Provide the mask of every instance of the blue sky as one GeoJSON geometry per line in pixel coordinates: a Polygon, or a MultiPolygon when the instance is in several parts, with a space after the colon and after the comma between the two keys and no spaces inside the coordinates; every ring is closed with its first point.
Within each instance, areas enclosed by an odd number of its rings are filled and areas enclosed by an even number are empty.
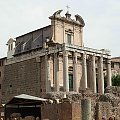
{"type": "Polygon", "coordinates": [[[14,38],[21,35],[26,33],[37,29],[48,25],[50,24],[50,20],[47,18],[50,16],[57,10],[61,9],[65,10],[61,13],[64,15],[66,11],[66,6],[69,5],[70,7],[69,11],[72,15],[73,19],[75,14],[77,14],[81,15],[85,22],[84,33],[84,45],[87,47],[99,49],[109,49],[111,52],[112,57],[119,56],[120,56],[120,4],[120,0],[43,0],[0,0],[0,50],[1,50],[0,54],[0,58],[5,57],[7,52],[7,48],[6,44],[9,38],[12,37],[14,38]]]}

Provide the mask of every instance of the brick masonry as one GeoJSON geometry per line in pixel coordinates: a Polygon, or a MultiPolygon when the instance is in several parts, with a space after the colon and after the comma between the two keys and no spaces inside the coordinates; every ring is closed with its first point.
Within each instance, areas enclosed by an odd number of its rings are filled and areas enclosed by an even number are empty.
{"type": "Polygon", "coordinates": [[[45,73],[45,64],[41,63],[44,62],[44,57],[43,59],[42,57],[40,62],[35,59],[37,58],[33,58],[31,59],[20,62],[17,62],[13,64],[6,65],[5,68],[5,80],[3,82],[3,95],[2,99],[3,103],[5,103],[11,99],[14,96],[21,94],[27,94],[35,96],[41,97],[41,95],[44,95],[45,89],[45,79],[44,81],[45,73]]]}
{"type": "Polygon", "coordinates": [[[57,104],[52,104],[42,105],[41,108],[41,116],[42,118],[40,119],[45,120],[59,120],[57,119],[62,120],[81,120],[81,117],[80,112],[81,112],[80,108],[80,104],[78,103],[72,103],[67,102],[63,103],[57,104]]]}

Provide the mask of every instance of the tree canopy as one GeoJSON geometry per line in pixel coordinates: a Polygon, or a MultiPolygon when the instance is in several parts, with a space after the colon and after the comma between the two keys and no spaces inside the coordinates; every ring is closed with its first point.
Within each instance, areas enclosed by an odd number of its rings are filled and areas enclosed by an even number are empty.
{"type": "Polygon", "coordinates": [[[120,86],[120,74],[116,74],[118,75],[113,75],[112,78],[112,86],[120,86]]]}

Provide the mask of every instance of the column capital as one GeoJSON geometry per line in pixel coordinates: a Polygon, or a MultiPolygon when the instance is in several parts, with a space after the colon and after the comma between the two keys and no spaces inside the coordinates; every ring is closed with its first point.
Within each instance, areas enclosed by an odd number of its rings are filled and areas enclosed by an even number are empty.
{"type": "Polygon", "coordinates": [[[98,63],[103,63],[103,56],[99,56],[98,61],[100,62],[98,63]]]}
{"type": "Polygon", "coordinates": [[[107,59],[107,64],[111,64],[111,59],[107,59]]]}
{"type": "Polygon", "coordinates": [[[64,56],[68,56],[68,51],[64,50],[63,53],[64,56]]]}
{"type": "Polygon", "coordinates": [[[77,56],[77,51],[72,52],[74,53],[74,56],[77,56]]]}
{"type": "Polygon", "coordinates": [[[86,61],[87,56],[87,55],[88,54],[84,53],[82,55],[84,60],[85,59],[86,61]]]}
{"type": "Polygon", "coordinates": [[[74,52],[73,55],[73,63],[77,63],[77,52],[74,52]]]}
{"type": "Polygon", "coordinates": [[[56,59],[59,55],[58,51],[57,53],[54,53],[54,58],[56,59]]]}

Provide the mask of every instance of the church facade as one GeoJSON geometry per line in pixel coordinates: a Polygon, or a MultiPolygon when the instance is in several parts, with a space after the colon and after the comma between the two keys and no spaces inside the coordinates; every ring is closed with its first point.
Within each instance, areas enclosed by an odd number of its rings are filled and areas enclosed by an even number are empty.
{"type": "Polygon", "coordinates": [[[83,37],[83,29],[85,25],[84,21],[80,15],[75,15],[75,20],[71,18],[71,14],[67,11],[64,18],[60,13],[63,11],[61,10],[55,12],[52,16],[49,17],[51,21],[51,25],[45,27],[28,33],[18,37],[15,40],[11,38],[8,42],[8,48],[7,59],[5,63],[5,78],[3,82],[3,88],[2,86],[3,92],[2,91],[3,98],[3,102],[6,102],[16,95],[23,94],[27,94],[40,97],[45,97],[45,94],[49,92],[57,92],[61,91],[68,92],[72,91],[77,92],[81,90],[88,89],[92,89],[93,93],[97,93],[104,94],[104,72],[108,73],[107,74],[107,86],[111,86],[111,56],[109,51],[105,49],[97,50],[98,49],[89,48],[84,46],[83,37]]]}

